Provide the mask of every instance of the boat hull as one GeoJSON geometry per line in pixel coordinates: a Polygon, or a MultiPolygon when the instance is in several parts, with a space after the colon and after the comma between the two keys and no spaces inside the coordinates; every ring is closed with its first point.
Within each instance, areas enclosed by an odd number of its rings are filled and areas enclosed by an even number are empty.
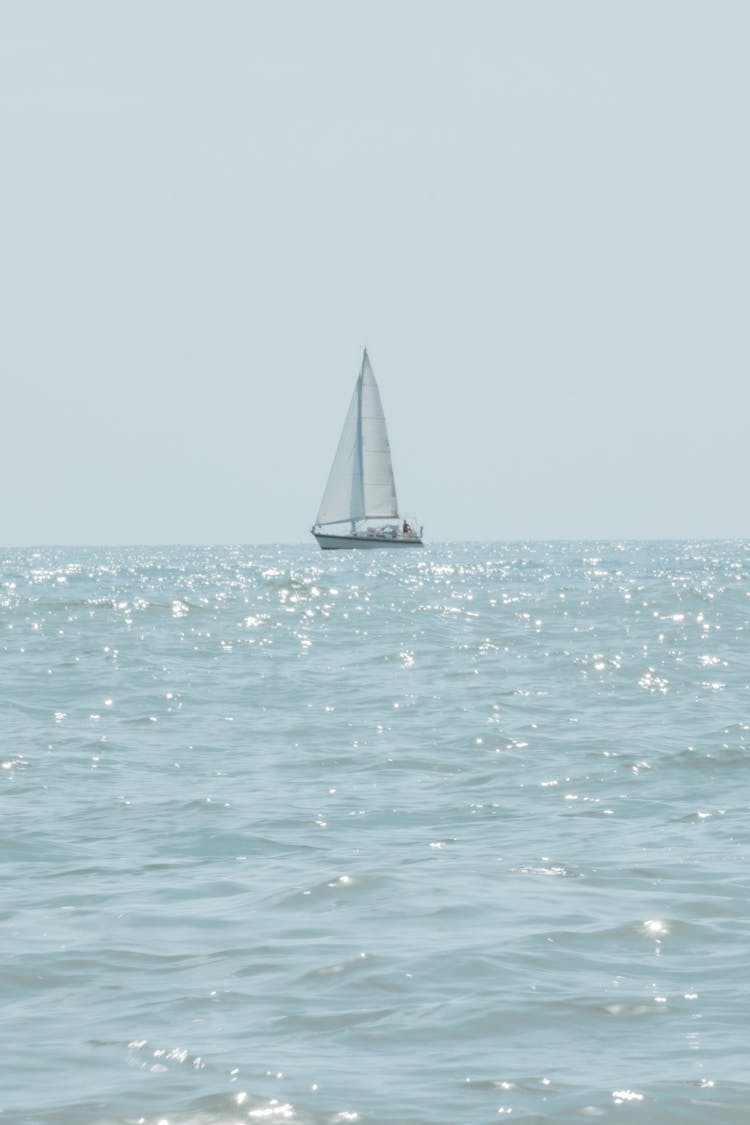
{"type": "Polygon", "coordinates": [[[422,540],[415,536],[407,538],[396,537],[360,536],[355,536],[336,535],[313,532],[318,543],[323,550],[349,549],[366,549],[418,547],[423,547],[422,540]]]}

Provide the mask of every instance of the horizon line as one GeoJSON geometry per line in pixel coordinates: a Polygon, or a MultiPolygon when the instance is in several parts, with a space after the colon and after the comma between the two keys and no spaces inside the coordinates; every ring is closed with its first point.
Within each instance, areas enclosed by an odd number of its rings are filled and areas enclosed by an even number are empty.
{"type": "MultiPolygon", "coordinates": [[[[425,541],[424,546],[537,544],[554,543],[608,543],[612,544],[641,543],[750,542],[750,535],[740,535],[614,536],[608,535],[594,536],[556,536],[514,537],[499,539],[473,538],[467,539],[438,539],[425,541]]],[[[0,544],[0,550],[81,549],[103,548],[108,549],[144,547],[155,548],[253,548],[266,547],[307,548],[318,552],[318,546],[305,540],[288,541],[278,540],[250,541],[182,540],[156,542],[134,540],[111,542],[33,542],[9,544],[0,544]]]]}

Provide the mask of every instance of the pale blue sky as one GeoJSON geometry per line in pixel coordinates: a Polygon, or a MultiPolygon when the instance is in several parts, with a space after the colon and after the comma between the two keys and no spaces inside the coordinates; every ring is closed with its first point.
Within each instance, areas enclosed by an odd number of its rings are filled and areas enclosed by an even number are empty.
{"type": "Polygon", "coordinates": [[[750,7],[744,0],[413,2],[194,0],[0,0],[0,339],[4,416],[0,543],[301,542],[308,538],[366,343],[388,416],[399,498],[424,524],[427,539],[719,536],[747,535],[748,344],[750,7]]]}

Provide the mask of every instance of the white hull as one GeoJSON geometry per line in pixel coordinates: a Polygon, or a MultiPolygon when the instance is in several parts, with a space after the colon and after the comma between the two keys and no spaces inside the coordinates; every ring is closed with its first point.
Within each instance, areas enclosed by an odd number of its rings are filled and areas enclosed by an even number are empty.
{"type": "Polygon", "coordinates": [[[404,537],[356,535],[336,535],[314,532],[313,533],[320,546],[323,550],[342,549],[363,549],[417,547],[423,546],[422,540],[416,536],[404,537]]]}

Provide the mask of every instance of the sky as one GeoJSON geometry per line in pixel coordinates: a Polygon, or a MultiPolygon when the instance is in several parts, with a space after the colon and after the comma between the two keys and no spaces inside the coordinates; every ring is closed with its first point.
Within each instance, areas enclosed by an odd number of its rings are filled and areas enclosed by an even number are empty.
{"type": "Polygon", "coordinates": [[[750,415],[748,301],[750,251],[749,6],[745,0],[167,0],[0,0],[0,373],[4,423],[0,454],[0,543],[7,546],[54,544],[297,543],[308,541],[366,344],[381,389],[401,506],[424,524],[426,541],[597,538],[743,537],[748,534],[746,434],[750,415]]]}

